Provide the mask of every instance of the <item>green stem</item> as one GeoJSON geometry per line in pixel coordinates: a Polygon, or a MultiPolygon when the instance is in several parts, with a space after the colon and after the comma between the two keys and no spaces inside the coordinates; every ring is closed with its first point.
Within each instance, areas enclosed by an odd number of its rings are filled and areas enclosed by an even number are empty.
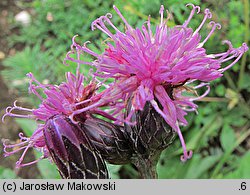
{"type": "Polygon", "coordinates": [[[135,158],[133,159],[133,163],[137,168],[142,179],[157,179],[157,173],[156,168],[158,161],[160,157],[161,151],[159,153],[159,150],[156,154],[155,152],[154,155],[150,155],[148,158],[144,158],[141,154],[137,154],[135,158]]]}
{"type": "Polygon", "coordinates": [[[211,97],[205,97],[203,98],[195,101],[206,102],[227,102],[230,100],[226,98],[211,97]]]}
{"type": "MultiPolygon", "coordinates": [[[[249,0],[243,0],[244,4],[244,12],[245,28],[245,35],[244,42],[247,44],[249,40],[249,22],[250,24],[249,15],[249,0]]],[[[245,70],[246,66],[247,56],[248,53],[247,52],[244,56],[243,54],[242,62],[241,60],[240,73],[238,83],[238,90],[239,92],[242,85],[244,77],[245,70]]]]}
{"type": "Polygon", "coordinates": [[[157,175],[156,166],[157,162],[150,160],[152,159],[147,159],[139,158],[137,162],[135,163],[134,163],[138,170],[140,174],[141,178],[146,179],[157,179],[157,175]]]}
{"type": "Polygon", "coordinates": [[[237,88],[233,80],[228,72],[225,72],[224,75],[229,85],[229,87],[235,91],[237,90],[237,88]]]}

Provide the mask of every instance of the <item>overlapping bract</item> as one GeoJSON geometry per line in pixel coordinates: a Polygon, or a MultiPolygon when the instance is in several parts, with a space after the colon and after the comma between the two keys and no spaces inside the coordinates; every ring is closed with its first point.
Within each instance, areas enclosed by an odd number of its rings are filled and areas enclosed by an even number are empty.
{"type": "Polygon", "coordinates": [[[46,145],[53,160],[57,166],[62,178],[80,179],[84,178],[93,179],[108,179],[108,172],[105,163],[102,158],[100,154],[92,145],[90,141],[78,124],[72,123],[70,119],[65,115],[60,115],[56,115],[48,119],[44,127],[44,136],[46,141],[46,145]]]}

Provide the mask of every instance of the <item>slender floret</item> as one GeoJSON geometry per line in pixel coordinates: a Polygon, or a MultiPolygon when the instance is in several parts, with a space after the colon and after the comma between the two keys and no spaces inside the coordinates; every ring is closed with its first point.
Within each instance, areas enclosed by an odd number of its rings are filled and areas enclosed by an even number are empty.
{"type": "MultiPolygon", "coordinates": [[[[118,29],[111,21],[112,15],[109,13],[96,19],[92,24],[92,30],[99,29],[109,37],[106,42],[107,47],[103,53],[99,54],[89,49],[86,44],[82,45],[77,44],[73,37],[72,51],[68,53],[66,60],[72,60],[84,64],[89,64],[95,66],[97,70],[96,76],[106,79],[109,78],[114,78],[115,82],[111,84],[105,95],[109,101],[118,102],[119,99],[125,102],[132,101],[132,107],[130,113],[123,121],[132,123],[131,117],[135,111],[144,109],[146,102],[150,102],[153,107],[177,133],[180,139],[183,150],[182,162],[192,157],[192,151],[188,152],[179,126],[188,124],[184,117],[188,111],[196,111],[197,107],[194,101],[203,98],[208,94],[210,89],[209,82],[222,76],[224,72],[238,62],[241,57],[248,49],[247,45],[244,42],[241,47],[237,48],[233,47],[230,41],[224,41],[228,46],[228,50],[224,52],[215,54],[207,54],[206,50],[204,46],[209,39],[214,33],[216,29],[220,29],[221,25],[212,21],[208,22],[212,17],[212,13],[206,8],[203,14],[205,16],[199,26],[194,30],[188,26],[194,15],[200,13],[200,7],[192,4],[188,4],[192,9],[188,18],[183,25],[179,25],[171,28],[166,25],[169,18],[164,19],[164,6],[160,7],[160,22],[153,31],[151,27],[150,17],[141,28],[133,28],[122,15],[118,8],[114,6],[114,9],[125,24],[125,33],[118,29]],[[76,50],[79,54],[81,52],[88,53],[97,59],[92,63],[73,59],[70,54],[76,50]],[[200,32],[207,23],[212,27],[205,38],[201,36],[200,32]],[[201,95],[197,95],[196,89],[205,88],[205,92],[201,95]],[[231,60],[231,64],[222,67],[222,64],[231,60]]],[[[117,112],[123,112],[122,108],[117,106],[117,112]]],[[[86,107],[83,111],[94,107],[86,107]]]]}
{"type": "MultiPolygon", "coordinates": [[[[30,78],[30,84],[29,91],[37,96],[41,101],[39,108],[31,109],[25,108],[18,106],[15,100],[13,107],[8,107],[5,114],[2,119],[4,121],[5,116],[33,119],[37,121],[38,127],[30,138],[24,137],[22,133],[19,134],[20,142],[15,144],[9,144],[9,140],[3,140],[5,156],[8,156],[20,151],[24,151],[16,164],[17,168],[32,164],[44,158],[49,158],[50,156],[44,137],[44,128],[48,119],[54,116],[62,114],[70,118],[72,123],[78,123],[78,121],[84,122],[91,114],[96,114],[101,115],[112,120],[114,118],[99,108],[94,108],[87,111],[78,113],[78,111],[97,102],[101,99],[102,93],[97,94],[96,92],[100,85],[96,80],[91,81],[88,85],[83,86],[84,76],[80,73],[78,68],[76,75],[70,72],[66,73],[66,80],[68,81],[61,83],[58,87],[57,85],[43,84],[36,80],[31,72],[26,75],[30,78]],[[23,163],[26,152],[27,153],[28,149],[32,147],[42,152],[43,154],[39,159],[28,163],[23,163]],[[43,95],[39,93],[42,91],[43,95]]],[[[107,106],[104,104],[98,104],[102,106],[107,106]]]]}

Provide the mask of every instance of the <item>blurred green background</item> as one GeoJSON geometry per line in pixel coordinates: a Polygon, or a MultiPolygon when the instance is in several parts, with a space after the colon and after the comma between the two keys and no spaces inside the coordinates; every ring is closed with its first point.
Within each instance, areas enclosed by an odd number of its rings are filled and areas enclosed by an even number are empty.
{"type": "MultiPolygon", "coordinates": [[[[159,10],[161,3],[169,10],[172,16],[169,26],[181,24],[186,20],[191,9],[184,6],[188,3],[193,3],[201,6],[202,10],[209,8],[213,12],[213,20],[222,24],[222,29],[213,35],[205,46],[209,53],[216,53],[227,50],[225,46],[221,44],[222,40],[229,39],[235,47],[239,47],[243,41],[249,43],[249,0],[243,0],[186,0],[181,1],[171,0],[109,0],[105,1],[99,0],[26,0],[21,1],[9,0],[0,0],[0,101],[1,117],[5,112],[5,108],[17,99],[20,104],[30,107],[36,107],[39,103],[36,98],[28,93],[28,81],[25,75],[29,72],[33,72],[36,78],[43,83],[51,82],[57,84],[64,80],[65,71],[75,71],[75,66],[66,66],[62,64],[64,57],[70,48],[72,36],[78,34],[78,42],[91,41],[90,48],[97,51],[103,48],[102,41],[108,37],[98,31],[91,32],[90,28],[91,22],[98,17],[108,12],[114,13],[112,7],[113,3],[120,9],[131,25],[140,27],[150,13],[154,26],[159,20],[159,10]],[[20,20],[19,13],[26,13],[26,20],[20,20]]],[[[188,126],[182,129],[187,142],[187,147],[195,152],[192,159],[185,163],[180,162],[181,148],[178,138],[168,149],[164,151],[158,164],[158,170],[159,178],[250,178],[250,66],[249,51],[233,68],[226,72],[224,77],[216,80],[211,85],[211,91],[208,97],[201,102],[197,102],[199,114],[190,113],[187,118],[189,122],[188,126]]],[[[0,178],[60,178],[54,165],[46,160],[41,161],[35,165],[16,170],[14,168],[19,155],[15,155],[5,158],[3,156],[3,148],[1,144],[0,149],[0,178]]],[[[23,131],[27,136],[31,135],[37,125],[33,121],[27,120],[6,118],[5,123],[0,123],[0,137],[15,141],[19,131],[23,131]]],[[[131,165],[117,166],[109,165],[112,178],[139,178],[136,169],[131,165]]],[[[197,27],[203,18],[202,13],[193,19],[190,26],[197,27]]],[[[124,26],[118,16],[114,14],[113,22],[123,30],[124,26]]],[[[38,153],[30,151],[27,156],[27,160],[33,160],[38,153]]],[[[210,27],[206,25],[202,32],[205,36],[210,27]]],[[[84,68],[82,72],[87,73],[88,68],[84,68]]]]}

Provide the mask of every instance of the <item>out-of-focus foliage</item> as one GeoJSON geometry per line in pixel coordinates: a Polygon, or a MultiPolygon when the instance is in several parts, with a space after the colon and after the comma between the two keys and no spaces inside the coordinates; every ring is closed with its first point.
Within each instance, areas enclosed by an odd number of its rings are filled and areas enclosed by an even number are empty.
{"type": "Polygon", "coordinates": [[[17,177],[16,173],[12,170],[8,168],[6,168],[2,166],[0,166],[0,179],[16,179],[17,177]]]}
{"type": "MultiPolygon", "coordinates": [[[[168,21],[169,26],[183,23],[188,16],[190,9],[185,7],[185,3],[193,3],[201,6],[203,11],[208,6],[213,14],[213,19],[222,24],[222,30],[216,32],[205,46],[209,53],[224,51],[226,46],[220,44],[222,40],[229,39],[236,48],[243,42],[249,42],[249,36],[245,36],[249,33],[249,11],[245,8],[247,1],[231,0],[224,0],[220,1],[214,0],[209,1],[191,0],[178,1],[174,0],[117,0],[113,1],[89,0],[62,0],[35,0],[30,3],[24,4],[22,6],[33,10],[32,23],[26,27],[20,27],[20,34],[9,38],[10,46],[20,42],[25,45],[24,50],[11,57],[7,58],[4,63],[7,68],[2,73],[10,88],[15,88],[23,92],[22,96],[26,96],[27,85],[26,72],[33,72],[40,82],[53,82],[58,83],[63,80],[65,71],[75,71],[75,65],[65,66],[61,63],[71,45],[71,38],[78,33],[77,40],[83,42],[89,40],[93,43],[88,46],[97,51],[104,47],[103,41],[107,38],[104,34],[90,29],[91,21],[107,12],[113,13],[112,4],[118,6],[131,25],[141,26],[150,14],[155,25],[159,20],[159,8],[162,3],[172,14],[172,20],[168,21]]],[[[182,129],[187,142],[187,147],[195,152],[193,158],[186,163],[182,163],[179,158],[182,152],[178,138],[162,155],[158,167],[159,178],[250,178],[250,155],[249,151],[250,119],[250,67],[249,52],[247,57],[238,63],[221,78],[212,83],[209,97],[198,103],[199,107],[199,114],[190,113],[188,117],[189,125],[182,129]]],[[[137,178],[138,174],[131,165],[119,166],[111,165],[109,169],[113,178],[137,178]]],[[[59,178],[54,166],[44,160],[38,164],[42,178],[59,178]]],[[[28,136],[32,133],[34,125],[28,120],[16,120],[28,136]]],[[[0,167],[0,178],[8,177],[15,178],[15,174],[11,170],[0,167]]],[[[195,16],[190,25],[194,28],[201,22],[203,16],[195,16]]],[[[112,21],[123,30],[125,26],[115,14],[112,21]]],[[[209,25],[201,32],[205,35],[209,30],[209,25]]],[[[82,67],[82,72],[87,73],[88,68],[82,67]]]]}

